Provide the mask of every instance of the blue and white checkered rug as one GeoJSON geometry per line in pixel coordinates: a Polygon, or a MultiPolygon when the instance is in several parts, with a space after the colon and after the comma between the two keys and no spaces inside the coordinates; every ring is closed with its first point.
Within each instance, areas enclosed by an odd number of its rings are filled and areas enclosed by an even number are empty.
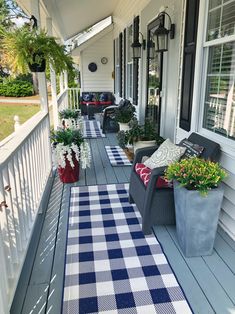
{"type": "Polygon", "coordinates": [[[105,146],[106,151],[110,162],[112,166],[130,166],[131,164],[125,153],[122,148],[121,148],[118,146],[105,146]]]}
{"type": "Polygon", "coordinates": [[[105,134],[103,134],[101,129],[100,126],[100,122],[95,120],[89,120],[85,118],[84,117],[83,126],[83,137],[86,138],[96,138],[105,137],[105,134]]]}
{"type": "Polygon", "coordinates": [[[128,184],[106,185],[79,187],[71,187],[71,194],[67,245],[63,305],[63,314],[85,314],[89,313],[126,314],[135,314],[172,313],[187,314],[192,312],[178,283],[155,236],[151,235],[145,237],[141,230],[140,224],[141,220],[140,215],[135,206],[128,204],[128,184]]]}

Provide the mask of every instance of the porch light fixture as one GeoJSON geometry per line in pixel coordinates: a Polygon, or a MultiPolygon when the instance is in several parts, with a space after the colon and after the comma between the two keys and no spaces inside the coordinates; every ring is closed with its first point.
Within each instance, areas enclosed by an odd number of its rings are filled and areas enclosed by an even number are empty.
{"type": "Polygon", "coordinates": [[[133,50],[133,54],[132,57],[133,59],[137,59],[141,58],[141,48],[142,46],[144,51],[146,47],[146,40],[144,38],[142,33],[140,31],[139,33],[142,37],[142,43],[139,42],[139,40],[133,42],[131,46],[133,50]]]}
{"type": "Polygon", "coordinates": [[[165,12],[161,12],[157,17],[158,20],[159,18],[159,23],[160,21],[158,28],[155,30],[153,35],[155,47],[155,51],[158,52],[163,52],[168,51],[168,34],[170,35],[170,39],[174,39],[175,31],[175,24],[172,24],[172,22],[170,16],[165,12]],[[165,28],[164,24],[165,16],[167,16],[169,20],[170,24],[170,28],[168,29],[165,28]]]}

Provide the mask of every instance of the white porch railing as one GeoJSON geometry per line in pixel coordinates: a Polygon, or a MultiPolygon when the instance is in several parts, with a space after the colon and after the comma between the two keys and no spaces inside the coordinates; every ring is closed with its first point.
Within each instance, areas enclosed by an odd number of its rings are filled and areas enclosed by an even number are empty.
{"type": "Polygon", "coordinates": [[[62,93],[61,92],[57,98],[58,110],[61,111],[61,110],[69,108],[70,109],[79,109],[79,89],[77,88],[67,88],[62,93]]]}
{"type": "Polygon", "coordinates": [[[48,113],[41,111],[24,124],[8,139],[0,143],[0,175],[0,275],[0,313],[9,313],[10,306],[12,301],[19,277],[24,261],[37,214],[41,212],[40,204],[52,168],[50,142],[49,141],[50,129],[48,113]]]}

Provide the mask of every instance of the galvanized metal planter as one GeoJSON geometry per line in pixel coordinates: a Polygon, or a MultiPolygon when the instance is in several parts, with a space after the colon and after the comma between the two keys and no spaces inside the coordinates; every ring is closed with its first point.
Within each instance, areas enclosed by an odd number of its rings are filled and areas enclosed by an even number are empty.
{"type": "Polygon", "coordinates": [[[174,193],[176,217],[176,227],[179,244],[183,252],[186,257],[208,255],[212,254],[214,243],[223,196],[223,191],[222,187],[210,190],[207,196],[203,196],[197,191],[188,190],[180,186],[178,182],[174,182],[174,193]]]}

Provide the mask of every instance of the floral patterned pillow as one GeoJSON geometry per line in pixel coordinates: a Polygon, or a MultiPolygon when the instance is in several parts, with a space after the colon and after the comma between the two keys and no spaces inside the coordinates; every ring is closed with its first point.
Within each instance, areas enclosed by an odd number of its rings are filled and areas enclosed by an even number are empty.
{"type": "Polygon", "coordinates": [[[143,164],[151,169],[152,169],[164,166],[168,166],[170,164],[179,160],[181,156],[185,153],[186,147],[181,147],[176,145],[172,143],[170,139],[166,139],[159,147],[151,156],[151,157],[147,159],[143,164]]]}

